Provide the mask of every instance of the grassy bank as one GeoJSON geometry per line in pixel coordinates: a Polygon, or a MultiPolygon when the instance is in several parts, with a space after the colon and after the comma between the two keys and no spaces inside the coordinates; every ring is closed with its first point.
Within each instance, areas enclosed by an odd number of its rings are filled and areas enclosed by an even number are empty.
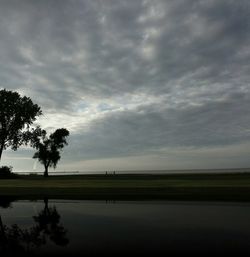
{"type": "Polygon", "coordinates": [[[250,173],[241,174],[197,174],[159,175],[91,175],[53,176],[46,178],[39,176],[22,176],[12,179],[0,179],[0,196],[10,196],[19,199],[41,199],[45,197],[63,199],[100,199],[113,200],[117,199],[138,200],[162,199],[171,200],[194,200],[225,201],[250,201],[250,173]]]}

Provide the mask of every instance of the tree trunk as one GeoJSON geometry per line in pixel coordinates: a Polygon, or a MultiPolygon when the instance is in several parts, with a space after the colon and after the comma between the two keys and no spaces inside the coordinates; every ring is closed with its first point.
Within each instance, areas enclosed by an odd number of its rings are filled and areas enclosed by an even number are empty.
{"type": "Polygon", "coordinates": [[[46,163],[46,160],[44,164],[45,169],[44,173],[44,177],[48,177],[48,169],[50,165],[51,161],[49,159],[46,163]]]}
{"type": "Polygon", "coordinates": [[[44,177],[48,177],[48,167],[49,166],[45,165],[44,177]]]}
{"type": "Polygon", "coordinates": [[[44,205],[44,211],[46,214],[46,216],[49,212],[48,203],[48,199],[46,196],[44,199],[44,203],[45,207],[44,205]]]}
{"type": "Polygon", "coordinates": [[[1,145],[0,146],[0,162],[1,160],[2,154],[4,146],[4,144],[3,144],[1,145]]]}
{"type": "Polygon", "coordinates": [[[6,237],[5,230],[4,226],[2,222],[1,215],[0,216],[0,238],[2,245],[3,243],[3,248],[5,248],[7,242],[6,237]]]}

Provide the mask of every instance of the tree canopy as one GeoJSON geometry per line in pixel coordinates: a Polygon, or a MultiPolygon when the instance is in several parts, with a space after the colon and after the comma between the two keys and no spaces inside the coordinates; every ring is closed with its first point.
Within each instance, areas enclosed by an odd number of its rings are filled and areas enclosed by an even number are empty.
{"type": "Polygon", "coordinates": [[[44,175],[46,178],[48,175],[48,168],[53,166],[55,168],[57,164],[61,157],[60,152],[63,148],[67,144],[66,137],[70,135],[68,130],[64,128],[59,128],[61,129],[58,129],[53,133],[48,136],[47,137],[47,132],[44,130],[40,130],[40,133],[37,133],[37,136],[33,137],[32,142],[33,147],[37,149],[37,151],[34,155],[33,158],[37,158],[44,167],[45,168],[44,175]]]}
{"type": "Polygon", "coordinates": [[[40,107],[36,104],[34,104],[30,98],[25,96],[21,96],[18,92],[10,91],[3,88],[0,92],[0,161],[1,159],[2,153],[7,147],[11,147],[11,149],[15,150],[24,143],[27,143],[28,139],[26,132],[38,116],[42,114],[40,107]]]}

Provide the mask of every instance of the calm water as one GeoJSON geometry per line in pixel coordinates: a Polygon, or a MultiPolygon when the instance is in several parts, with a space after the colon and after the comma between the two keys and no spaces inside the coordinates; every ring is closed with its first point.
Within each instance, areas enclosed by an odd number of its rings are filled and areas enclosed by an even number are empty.
{"type": "Polygon", "coordinates": [[[47,256],[48,254],[73,256],[123,256],[127,255],[146,256],[161,256],[185,255],[190,254],[199,256],[219,254],[233,254],[237,256],[250,253],[250,204],[224,203],[174,202],[145,202],[81,201],[62,201],[58,200],[38,201],[17,201],[10,203],[6,200],[1,202],[0,213],[1,217],[0,228],[0,245],[1,257],[16,254],[20,256],[23,252],[26,256],[35,254],[47,256]]]}

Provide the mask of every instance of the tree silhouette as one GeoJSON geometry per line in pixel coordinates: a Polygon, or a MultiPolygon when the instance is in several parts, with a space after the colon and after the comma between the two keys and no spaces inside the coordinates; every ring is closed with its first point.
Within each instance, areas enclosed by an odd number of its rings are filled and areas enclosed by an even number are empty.
{"type": "Polygon", "coordinates": [[[11,207],[11,203],[15,201],[16,199],[15,197],[7,196],[0,196],[0,207],[5,208],[9,208],[11,207]]]}
{"type": "Polygon", "coordinates": [[[26,256],[28,255],[26,254],[31,254],[33,249],[37,248],[42,245],[46,243],[44,239],[36,226],[32,226],[31,228],[24,229],[20,228],[17,224],[14,224],[8,227],[9,226],[4,225],[0,215],[0,250],[1,256],[26,256]]]}
{"type": "Polygon", "coordinates": [[[44,209],[40,212],[39,211],[38,215],[33,217],[37,225],[38,230],[44,234],[46,236],[44,237],[49,236],[50,240],[56,244],[56,245],[63,246],[67,245],[69,241],[66,235],[67,232],[60,222],[60,216],[55,206],[51,207],[48,206],[48,200],[46,197],[44,200],[45,205],[44,209]]]}
{"type": "Polygon", "coordinates": [[[19,93],[2,89],[0,92],[0,161],[1,159],[3,150],[10,146],[14,151],[23,144],[28,142],[29,140],[28,134],[26,134],[30,126],[36,119],[36,117],[42,114],[40,107],[32,102],[30,98],[25,96],[21,97],[19,93]]]}
{"type": "Polygon", "coordinates": [[[48,168],[52,166],[53,166],[55,169],[57,164],[61,157],[60,152],[63,148],[67,144],[66,137],[70,135],[68,130],[64,128],[59,128],[61,129],[58,129],[47,137],[47,133],[45,130],[41,130],[41,134],[39,132],[37,137],[33,138],[33,142],[32,144],[37,150],[34,155],[33,158],[38,158],[39,162],[43,164],[45,169],[44,174],[45,177],[48,177],[48,168]]]}
{"type": "MultiPolygon", "coordinates": [[[[0,256],[34,256],[34,250],[42,246],[47,244],[48,239],[58,246],[65,246],[69,243],[69,239],[67,237],[67,231],[60,222],[60,216],[55,206],[51,207],[48,206],[48,199],[43,200],[45,204],[44,208],[37,215],[33,217],[35,224],[29,228],[22,229],[16,224],[9,226],[4,225],[0,216],[0,256]]],[[[10,206],[6,203],[11,199],[5,199],[2,207],[7,208],[10,206]]]]}
{"type": "MultiPolygon", "coordinates": [[[[45,243],[44,238],[40,234],[40,232],[37,226],[33,226],[30,228],[22,229],[16,224],[9,226],[4,225],[2,221],[1,214],[0,216],[0,252],[1,256],[32,256],[26,254],[31,254],[32,250],[33,249],[38,247],[45,243]]],[[[10,198],[0,197],[0,207],[5,208],[11,208],[11,202],[15,200],[14,198],[10,198]]]]}

